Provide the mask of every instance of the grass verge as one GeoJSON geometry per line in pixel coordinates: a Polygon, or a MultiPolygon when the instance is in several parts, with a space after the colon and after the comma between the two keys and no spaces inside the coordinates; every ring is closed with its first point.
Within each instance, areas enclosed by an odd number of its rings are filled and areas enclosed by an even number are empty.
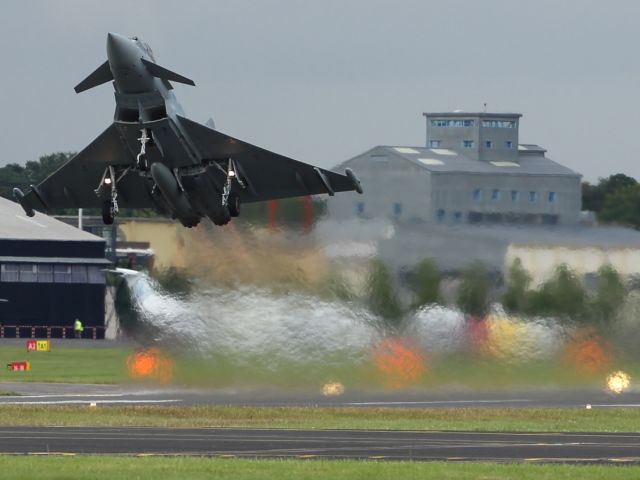
{"type": "Polygon", "coordinates": [[[187,478],[193,480],[215,478],[219,480],[249,478],[259,480],[275,479],[288,480],[338,478],[348,480],[352,479],[395,478],[448,479],[522,480],[571,479],[578,478],[585,480],[606,478],[610,480],[635,479],[640,478],[640,467],[510,464],[419,462],[385,462],[344,460],[330,461],[221,459],[184,457],[164,458],[145,458],[110,456],[78,456],[74,457],[2,457],[3,479],[9,480],[46,479],[81,479],[90,478],[95,480],[119,478],[160,478],[167,480],[187,478]]]}
{"type": "Polygon", "coordinates": [[[0,346],[0,382],[47,382],[112,384],[126,381],[128,377],[126,370],[126,359],[131,352],[122,348],[71,348],[57,347],[54,341],[52,350],[48,352],[27,352],[26,347],[8,346],[0,346]],[[8,363],[16,361],[28,361],[32,364],[29,372],[12,372],[4,368],[8,363]]]}
{"type": "Polygon", "coordinates": [[[544,432],[634,432],[640,429],[640,409],[594,409],[590,410],[539,408],[480,408],[438,409],[353,408],[277,407],[200,406],[123,406],[105,407],[71,406],[1,405],[0,410],[0,425],[11,426],[110,426],[203,427],[233,427],[323,429],[456,430],[544,432]]]}

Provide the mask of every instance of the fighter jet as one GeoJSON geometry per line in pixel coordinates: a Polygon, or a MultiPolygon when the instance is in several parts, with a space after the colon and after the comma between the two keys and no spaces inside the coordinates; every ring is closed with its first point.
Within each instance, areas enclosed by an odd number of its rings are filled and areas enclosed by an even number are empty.
{"type": "Polygon", "coordinates": [[[27,193],[14,188],[14,195],[28,216],[34,216],[34,210],[46,212],[61,208],[101,208],[104,224],[112,224],[121,207],[150,208],[179,220],[186,227],[196,226],[205,215],[217,225],[225,225],[234,217],[240,216],[240,204],[281,198],[350,191],[362,192],[362,188],[354,173],[349,169],[342,175],[271,152],[220,132],[210,122],[208,127],[187,118],[174,94],[172,82],[195,85],[192,80],[157,64],[150,46],[138,38],[109,33],[107,37],[107,60],[75,87],[76,94],[113,80],[116,107],[113,123],[90,144],[37,186],[32,185],[27,193]]]}

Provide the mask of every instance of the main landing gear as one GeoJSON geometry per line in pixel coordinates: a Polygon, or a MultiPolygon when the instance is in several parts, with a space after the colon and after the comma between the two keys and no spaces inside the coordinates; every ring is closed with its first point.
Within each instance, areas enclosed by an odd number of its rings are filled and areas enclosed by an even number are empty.
{"type": "Polygon", "coordinates": [[[104,225],[112,225],[119,211],[117,199],[116,178],[114,168],[110,165],[105,173],[103,180],[98,188],[99,191],[105,186],[110,188],[110,194],[108,199],[103,202],[102,207],[102,217],[104,225]]]}

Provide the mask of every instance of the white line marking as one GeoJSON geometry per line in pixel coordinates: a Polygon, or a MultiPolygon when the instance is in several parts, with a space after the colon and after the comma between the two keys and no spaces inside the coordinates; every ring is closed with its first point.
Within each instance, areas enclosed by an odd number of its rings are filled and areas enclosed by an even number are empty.
{"type": "Polygon", "coordinates": [[[361,406],[370,405],[417,405],[426,404],[424,405],[433,404],[470,404],[481,403],[485,404],[500,403],[512,403],[529,402],[532,400],[526,399],[506,399],[502,400],[498,399],[499,400],[454,400],[432,401],[385,401],[363,402],[355,402],[343,403],[343,405],[357,405],[361,406]]]}
{"type": "MultiPolygon", "coordinates": [[[[68,404],[87,404],[91,403],[90,400],[61,400],[57,401],[32,401],[18,402],[14,401],[10,402],[1,402],[0,405],[45,405],[68,404]]],[[[181,399],[160,399],[158,400],[100,400],[93,402],[97,404],[137,404],[170,403],[174,403],[181,402],[181,399]]]]}
{"type": "Polygon", "coordinates": [[[10,399],[17,398],[21,399],[42,398],[54,398],[77,397],[88,397],[92,398],[105,397],[121,397],[129,394],[122,393],[104,394],[94,394],[88,393],[86,394],[53,394],[31,395],[9,395],[1,397],[0,401],[3,399],[10,399]]]}

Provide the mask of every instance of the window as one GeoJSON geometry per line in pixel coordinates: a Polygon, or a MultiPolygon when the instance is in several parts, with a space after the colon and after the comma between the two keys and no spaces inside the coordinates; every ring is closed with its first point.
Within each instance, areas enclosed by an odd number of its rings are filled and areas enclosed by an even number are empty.
{"type": "Polygon", "coordinates": [[[548,202],[551,203],[556,203],[556,197],[557,199],[556,192],[548,192],[548,202]]]}
{"type": "Polygon", "coordinates": [[[519,202],[520,198],[520,192],[516,190],[512,190],[511,193],[511,198],[512,202],[519,202]]]}
{"type": "Polygon", "coordinates": [[[437,212],[437,218],[438,222],[442,223],[445,219],[445,212],[443,209],[439,209],[437,212]]]}
{"type": "Polygon", "coordinates": [[[468,120],[470,119],[462,120],[448,120],[440,119],[438,120],[431,120],[431,126],[438,127],[473,127],[475,123],[474,120],[468,120]]]}
{"type": "Polygon", "coordinates": [[[454,220],[456,223],[460,223],[462,219],[462,213],[458,211],[454,213],[454,220]]]}
{"type": "Polygon", "coordinates": [[[488,140],[486,141],[485,142],[485,147],[488,149],[492,148],[493,144],[492,141],[488,140]]]}
{"type": "Polygon", "coordinates": [[[14,264],[8,263],[10,264],[2,264],[0,267],[0,280],[4,282],[17,282],[19,279],[19,268],[18,264],[14,264]]]}
{"type": "Polygon", "coordinates": [[[511,141],[506,141],[505,143],[505,147],[508,149],[513,149],[513,142],[511,141]]]}
{"type": "Polygon", "coordinates": [[[393,212],[394,216],[399,217],[402,213],[402,204],[400,203],[394,203],[393,208],[393,212]]]}
{"type": "Polygon", "coordinates": [[[88,283],[93,284],[105,284],[105,275],[100,266],[87,266],[88,274],[88,283]]]}
{"type": "Polygon", "coordinates": [[[441,143],[441,141],[439,140],[430,140],[429,143],[429,147],[432,148],[439,148],[441,143]]]}
{"type": "Polygon", "coordinates": [[[499,201],[501,197],[501,193],[499,189],[495,189],[492,191],[491,200],[494,201],[499,201]]]}
{"type": "Polygon", "coordinates": [[[37,272],[35,264],[19,264],[19,281],[28,283],[37,281],[37,272]]]}
{"type": "Polygon", "coordinates": [[[474,141],[470,140],[466,140],[464,141],[463,142],[463,147],[469,149],[474,147],[474,141]]]}
{"type": "Polygon", "coordinates": [[[529,201],[532,203],[536,203],[538,200],[538,193],[534,191],[530,191],[529,194],[529,201]]]}
{"type": "Polygon", "coordinates": [[[474,201],[478,202],[482,200],[482,190],[480,189],[475,189],[473,193],[473,197],[474,201]]]}
{"type": "Polygon", "coordinates": [[[514,121],[496,120],[483,120],[482,123],[482,127],[489,128],[515,128],[516,124],[516,122],[514,121]]]}
{"type": "Polygon", "coordinates": [[[71,283],[71,269],[69,265],[54,265],[54,283],[71,283]]]}
{"type": "Polygon", "coordinates": [[[42,264],[37,266],[37,281],[40,283],[53,283],[53,265],[47,264],[42,264]]]}
{"type": "Polygon", "coordinates": [[[362,215],[363,217],[365,205],[364,202],[357,202],[355,206],[356,215],[361,217],[362,215]]]}
{"type": "Polygon", "coordinates": [[[71,282],[76,283],[87,283],[87,269],[85,265],[71,265],[71,282]]]}

